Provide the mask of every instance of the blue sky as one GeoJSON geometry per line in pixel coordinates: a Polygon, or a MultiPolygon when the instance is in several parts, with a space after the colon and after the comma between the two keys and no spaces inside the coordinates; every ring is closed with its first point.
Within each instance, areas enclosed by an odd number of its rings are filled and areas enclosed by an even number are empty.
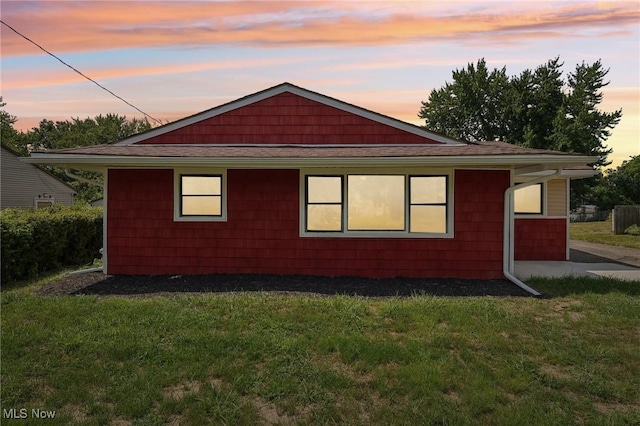
{"type": "MultiPolygon", "coordinates": [[[[390,2],[258,1],[254,2],[86,1],[2,1],[2,20],[152,116],[169,122],[286,81],[417,125],[420,102],[427,99],[430,91],[451,80],[451,71],[484,57],[490,67],[505,67],[511,76],[560,55],[566,73],[572,71],[578,63],[600,60],[610,71],[601,109],[607,111],[623,108],[623,117],[607,144],[614,149],[613,166],[640,152],[640,2],[549,1],[509,2],[422,2],[412,1],[390,2]]],[[[110,112],[139,118],[141,114],[122,103],[2,26],[2,92],[7,110],[18,117],[17,128],[30,129],[42,119],[82,118],[110,112]]]]}

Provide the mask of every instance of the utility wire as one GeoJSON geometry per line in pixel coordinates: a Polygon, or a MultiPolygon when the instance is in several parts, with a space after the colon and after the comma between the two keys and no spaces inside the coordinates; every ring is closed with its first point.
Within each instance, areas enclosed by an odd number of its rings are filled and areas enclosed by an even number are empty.
{"type": "Polygon", "coordinates": [[[0,20],[0,22],[16,34],[34,45],[47,54],[51,56],[84,78],[88,80],[115,97],[144,115],[154,121],[160,124],[164,124],[161,121],[151,116],[121,97],[75,68],[44,48],[40,45],[18,31],[4,21],[0,20]]]}

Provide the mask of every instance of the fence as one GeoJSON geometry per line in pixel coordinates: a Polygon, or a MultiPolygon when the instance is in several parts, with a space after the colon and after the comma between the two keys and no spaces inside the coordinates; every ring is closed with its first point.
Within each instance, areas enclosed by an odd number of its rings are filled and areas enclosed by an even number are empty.
{"type": "Polygon", "coordinates": [[[583,212],[577,211],[579,212],[570,212],[570,222],[589,222],[604,221],[608,219],[610,211],[603,211],[583,212]]]}
{"type": "Polygon", "coordinates": [[[623,234],[625,230],[633,224],[640,225],[640,206],[616,206],[613,211],[613,216],[612,229],[614,234],[623,234]]]}

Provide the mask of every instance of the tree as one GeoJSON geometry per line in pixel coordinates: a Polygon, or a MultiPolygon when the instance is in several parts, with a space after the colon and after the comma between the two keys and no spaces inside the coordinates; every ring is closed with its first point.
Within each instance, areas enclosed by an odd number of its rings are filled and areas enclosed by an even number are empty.
{"type": "MultiPolygon", "coordinates": [[[[28,155],[24,144],[24,134],[16,130],[13,125],[17,122],[17,117],[8,113],[5,109],[0,109],[0,142],[4,145],[10,148],[17,153],[21,155],[28,155]]],[[[6,103],[3,100],[2,96],[0,96],[0,108],[6,107],[6,103]]]]}
{"type": "Polygon", "coordinates": [[[636,205],[640,204],[640,155],[630,157],[630,159],[624,162],[614,170],[608,170],[606,176],[602,177],[593,189],[591,193],[592,200],[600,210],[610,210],[617,205],[636,205]]]}
{"type": "Polygon", "coordinates": [[[475,66],[471,63],[464,69],[452,71],[453,83],[446,83],[442,88],[432,90],[427,101],[423,101],[418,116],[424,119],[426,127],[454,138],[471,141],[487,141],[498,140],[523,146],[599,156],[596,166],[608,165],[607,156],[611,151],[604,144],[621,117],[621,109],[611,113],[600,112],[597,107],[602,101],[601,89],[610,83],[603,81],[609,71],[603,69],[600,60],[591,65],[583,63],[577,66],[575,72],[569,74],[566,82],[562,79],[560,58],[555,58],[531,71],[526,69],[519,76],[507,77],[506,68],[489,71],[483,58],[475,66]]]}
{"type": "MultiPolygon", "coordinates": [[[[18,132],[12,127],[17,118],[1,110],[2,142],[21,154],[27,156],[32,151],[71,148],[93,145],[114,143],[134,134],[152,129],[147,119],[135,119],[129,120],[124,116],[113,114],[99,115],[94,118],[81,119],[77,118],[56,122],[46,119],[41,120],[38,126],[27,132],[18,132]]],[[[70,178],[63,169],[49,166],[42,167],[63,181],[68,183],[78,191],[77,199],[88,202],[102,197],[102,174],[84,171],[74,171],[75,174],[99,184],[93,185],[70,178]]],[[[0,96],[0,108],[5,105],[0,96]]]]}

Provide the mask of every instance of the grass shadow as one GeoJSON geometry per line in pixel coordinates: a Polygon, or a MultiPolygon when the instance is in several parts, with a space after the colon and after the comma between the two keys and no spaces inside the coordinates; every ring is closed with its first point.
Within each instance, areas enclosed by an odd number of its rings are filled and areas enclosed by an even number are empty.
{"type": "Polygon", "coordinates": [[[569,275],[561,278],[555,278],[533,277],[527,280],[527,283],[542,292],[545,297],[559,297],[586,293],[599,294],[619,293],[631,296],[640,296],[640,280],[623,280],[606,277],[595,277],[573,276],[569,275]]]}

